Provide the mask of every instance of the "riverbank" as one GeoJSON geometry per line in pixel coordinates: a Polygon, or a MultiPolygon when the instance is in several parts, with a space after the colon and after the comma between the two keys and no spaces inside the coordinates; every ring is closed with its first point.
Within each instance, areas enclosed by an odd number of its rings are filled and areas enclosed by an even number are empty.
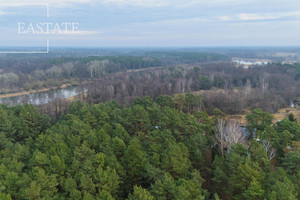
{"type": "Polygon", "coordinates": [[[20,96],[29,94],[33,94],[42,92],[46,92],[52,90],[59,89],[63,89],[68,87],[75,86],[72,84],[62,84],[61,86],[57,87],[45,88],[34,90],[25,91],[13,93],[4,94],[0,94],[0,99],[3,98],[7,98],[20,96]]]}

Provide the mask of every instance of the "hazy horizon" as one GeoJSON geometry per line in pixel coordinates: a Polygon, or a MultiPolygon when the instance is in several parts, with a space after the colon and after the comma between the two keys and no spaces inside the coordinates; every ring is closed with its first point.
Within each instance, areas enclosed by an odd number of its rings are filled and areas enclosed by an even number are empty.
{"type": "Polygon", "coordinates": [[[139,48],[156,47],[247,47],[294,47],[300,46],[299,26],[300,18],[300,2],[293,0],[287,0],[284,5],[280,0],[270,1],[246,0],[242,1],[232,0],[218,0],[214,1],[194,0],[187,1],[179,0],[102,0],[48,0],[44,1],[38,0],[29,0],[24,3],[20,0],[13,0],[9,3],[0,3],[0,47],[19,47],[46,46],[46,39],[50,40],[50,47],[81,47],[85,48],[114,47],[135,47],[139,48]],[[24,33],[28,30],[38,31],[37,23],[53,23],[51,31],[58,24],[57,28],[64,29],[63,23],[78,23],[78,29],[74,32],[65,32],[53,34],[45,33],[45,25],[42,34],[24,33]]]}

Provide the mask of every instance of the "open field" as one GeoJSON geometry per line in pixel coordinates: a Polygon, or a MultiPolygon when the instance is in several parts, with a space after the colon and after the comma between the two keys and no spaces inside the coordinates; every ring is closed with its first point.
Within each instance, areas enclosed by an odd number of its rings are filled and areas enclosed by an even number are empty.
{"type": "MultiPolygon", "coordinates": [[[[299,110],[295,108],[283,108],[279,110],[276,113],[272,114],[274,118],[273,121],[274,124],[278,121],[288,118],[289,114],[293,114],[295,118],[296,118],[299,123],[300,121],[300,110],[299,110]]],[[[236,121],[243,125],[246,125],[247,123],[246,119],[246,115],[230,115],[229,114],[228,119],[236,121]]]]}

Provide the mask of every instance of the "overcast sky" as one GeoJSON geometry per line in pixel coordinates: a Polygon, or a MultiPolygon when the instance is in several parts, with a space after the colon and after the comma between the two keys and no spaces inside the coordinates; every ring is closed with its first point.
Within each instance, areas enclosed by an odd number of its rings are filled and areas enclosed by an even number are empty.
{"type": "Polygon", "coordinates": [[[5,4],[5,0],[0,0],[0,46],[43,46],[48,38],[51,46],[102,47],[149,47],[158,46],[175,47],[232,46],[300,46],[300,0],[294,0],[168,0],[42,0],[27,0],[25,5],[23,0],[11,0],[9,4],[5,4]],[[31,23],[34,25],[40,22],[79,22],[79,28],[76,33],[68,34],[18,34],[18,22],[25,22],[24,28],[31,23]],[[46,2],[49,4],[49,17],[47,18],[46,2]]]}

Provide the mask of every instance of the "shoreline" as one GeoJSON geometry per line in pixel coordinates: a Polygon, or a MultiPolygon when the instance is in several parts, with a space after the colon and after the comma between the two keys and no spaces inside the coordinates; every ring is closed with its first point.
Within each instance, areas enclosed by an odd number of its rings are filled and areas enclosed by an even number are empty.
{"type": "Polygon", "coordinates": [[[46,88],[39,89],[35,90],[32,90],[20,92],[4,94],[0,94],[0,99],[3,98],[7,98],[16,97],[29,94],[33,94],[37,93],[51,91],[49,90],[61,89],[73,86],[72,84],[62,84],[62,85],[58,87],[46,88]]]}

